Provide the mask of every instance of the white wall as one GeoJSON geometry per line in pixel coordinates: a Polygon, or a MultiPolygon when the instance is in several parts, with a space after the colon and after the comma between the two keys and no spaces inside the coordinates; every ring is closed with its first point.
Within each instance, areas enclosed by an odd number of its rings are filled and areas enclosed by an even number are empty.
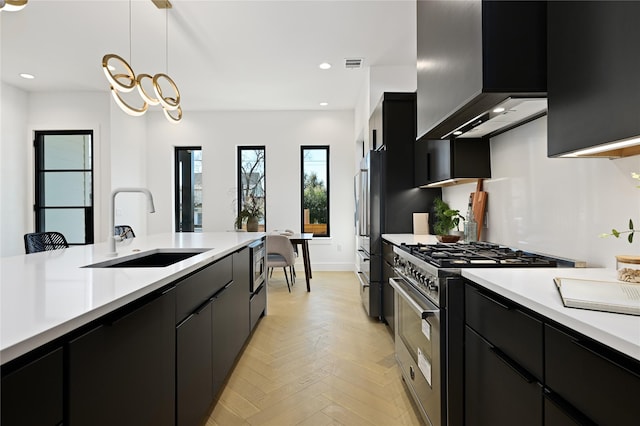
{"type": "Polygon", "coordinates": [[[0,113],[0,256],[6,256],[24,253],[23,233],[33,225],[33,221],[29,222],[30,205],[34,202],[29,197],[27,182],[30,178],[28,165],[31,160],[32,145],[29,140],[26,128],[28,104],[28,97],[26,92],[2,83],[2,91],[0,113]]]}
{"type": "Polygon", "coordinates": [[[147,181],[156,201],[156,213],[148,217],[149,232],[167,232],[173,230],[173,164],[174,146],[202,146],[203,166],[203,231],[227,231],[233,229],[236,201],[236,147],[240,145],[265,145],[266,149],[267,230],[288,228],[300,231],[300,145],[330,145],[330,203],[331,239],[315,239],[310,243],[311,259],[315,270],[352,270],[354,263],[353,220],[353,160],[355,153],[353,138],[354,115],[352,111],[314,111],[248,112],[192,112],[184,115],[183,122],[176,126],[166,121],[161,113],[148,113],[147,144],[147,181]]]}
{"type": "MultiPolygon", "coordinates": [[[[23,234],[34,231],[34,216],[32,207],[34,202],[34,172],[33,139],[35,130],[53,130],[90,129],[94,131],[94,201],[96,224],[100,223],[107,207],[101,195],[109,190],[109,174],[110,176],[108,145],[110,128],[109,123],[109,93],[89,92],[61,93],[28,93],[2,83],[2,120],[0,145],[2,160],[2,181],[0,187],[2,204],[1,245],[0,255],[5,256],[15,255],[24,253],[23,234]]],[[[98,227],[96,233],[96,240],[100,241],[104,237],[98,227]]]]}
{"type": "MultiPolygon", "coordinates": [[[[636,188],[637,182],[631,178],[631,173],[640,171],[640,156],[613,160],[603,159],[578,159],[546,158],[547,121],[544,117],[491,139],[492,178],[485,181],[484,188],[488,193],[488,226],[484,240],[522,249],[585,261],[591,266],[615,267],[615,254],[637,253],[640,240],[631,245],[624,239],[600,238],[600,233],[609,232],[614,227],[620,230],[626,229],[629,219],[640,226],[640,189],[636,188]]],[[[454,208],[466,212],[469,193],[475,191],[475,184],[466,184],[443,189],[443,197],[454,208]]]]}
{"type": "Polygon", "coordinates": [[[33,231],[33,134],[34,130],[89,129],[94,130],[94,192],[96,241],[106,241],[109,203],[112,188],[124,186],[145,186],[152,191],[156,204],[156,214],[147,214],[144,197],[138,194],[119,194],[116,199],[116,222],[131,224],[138,235],[173,231],[173,167],[175,146],[199,145],[203,147],[203,223],[205,231],[232,230],[235,215],[236,145],[265,145],[267,149],[267,229],[288,228],[300,230],[300,145],[330,145],[330,196],[331,238],[311,242],[311,257],[314,268],[329,270],[352,270],[354,263],[353,216],[353,160],[355,156],[353,111],[281,112],[188,112],[180,125],[169,124],[160,111],[151,111],[143,118],[127,116],[114,105],[108,93],[27,93],[3,84],[1,141],[2,169],[1,201],[2,205],[2,256],[23,254],[22,234],[33,231]]]}

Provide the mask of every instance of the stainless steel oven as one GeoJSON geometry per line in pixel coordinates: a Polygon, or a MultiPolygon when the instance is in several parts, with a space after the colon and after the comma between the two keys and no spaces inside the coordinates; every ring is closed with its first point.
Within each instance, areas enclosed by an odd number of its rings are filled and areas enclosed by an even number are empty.
{"type": "Polygon", "coordinates": [[[441,409],[442,402],[441,381],[441,338],[440,334],[441,326],[440,308],[419,292],[402,277],[396,277],[389,280],[394,290],[395,316],[395,342],[396,358],[400,366],[403,378],[418,407],[420,413],[427,424],[435,426],[441,425],[442,414],[441,409]]]}
{"type": "Polygon", "coordinates": [[[461,268],[504,267],[573,267],[584,266],[583,262],[526,252],[484,242],[465,244],[400,245],[394,247],[394,271],[397,277],[389,280],[394,290],[396,358],[408,389],[426,423],[430,425],[460,426],[464,424],[464,280],[461,276],[461,268]]]}
{"type": "Polygon", "coordinates": [[[249,244],[250,253],[252,264],[252,278],[250,286],[250,291],[253,295],[256,291],[265,280],[266,267],[265,262],[265,247],[264,240],[259,240],[249,244]]]}

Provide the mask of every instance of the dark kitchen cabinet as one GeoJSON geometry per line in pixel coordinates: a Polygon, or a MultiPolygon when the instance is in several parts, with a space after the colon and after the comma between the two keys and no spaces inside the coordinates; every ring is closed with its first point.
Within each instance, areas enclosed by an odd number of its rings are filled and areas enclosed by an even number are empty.
{"type": "Polygon", "coordinates": [[[539,383],[529,374],[493,345],[467,326],[465,336],[465,425],[486,425],[499,426],[526,425],[537,426],[542,425],[543,417],[542,390],[539,383]]]}
{"type": "Polygon", "coordinates": [[[0,424],[4,426],[24,426],[57,425],[62,424],[63,420],[63,349],[59,347],[45,354],[41,354],[35,359],[29,360],[27,364],[18,366],[15,370],[7,372],[7,367],[3,366],[3,372],[0,386],[1,392],[0,424]]]}
{"type": "MultiPolygon", "coordinates": [[[[611,142],[640,136],[640,79],[637,74],[640,67],[640,26],[637,21],[640,14],[640,2],[632,1],[550,1],[548,5],[548,156],[553,157],[611,142]]],[[[597,155],[603,156],[620,156],[638,154],[640,149],[636,147],[597,155]]]]}
{"type": "Polygon", "coordinates": [[[177,315],[177,320],[180,321],[184,319],[226,285],[233,279],[233,260],[232,256],[227,256],[213,263],[180,281],[177,290],[177,303],[176,307],[177,315]]]}
{"type": "Polygon", "coordinates": [[[465,316],[466,320],[465,341],[465,424],[510,425],[516,424],[529,425],[541,425],[543,420],[543,397],[541,384],[543,377],[543,325],[541,321],[528,315],[509,301],[467,285],[465,289],[465,316]]]}
{"type": "Polygon", "coordinates": [[[389,282],[389,279],[396,276],[393,266],[394,259],[393,244],[385,241],[382,242],[383,248],[383,261],[382,265],[383,269],[382,280],[382,294],[383,304],[382,308],[384,320],[389,327],[393,337],[395,336],[394,311],[395,311],[394,300],[394,291],[389,282]]]}
{"type": "Polygon", "coordinates": [[[423,139],[416,142],[415,151],[415,174],[414,181],[416,186],[422,186],[444,181],[454,180],[460,182],[481,178],[491,178],[490,142],[488,138],[465,138],[463,139],[447,139],[441,140],[423,139]]]}
{"type": "Polygon", "coordinates": [[[207,413],[214,396],[212,388],[212,360],[213,356],[212,327],[212,301],[208,301],[176,327],[177,348],[176,353],[177,382],[176,393],[177,408],[176,424],[180,426],[200,424],[207,413]]]}
{"type": "MultiPolygon", "coordinates": [[[[433,200],[442,194],[440,189],[424,189],[414,188],[414,153],[416,121],[416,93],[405,93],[385,92],[374,110],[369,123],[372,140],[375,134],[377,150],[369,152],[369,198],[370,264],[369,315],[376,318],[383,318],[383,306],[390,302],[383,299],[383,269],[382,234],[413,233],[413,212],[429,212],[432,208],[433,200]]],[[[433,225],[433,213],[429,219],[431,229],[433,225]]]]}
{"type": "Polygon", "coordinates": [[[417,1],[417,138],[440,139],[459,127],[493,108],[500,102],[510,97],[546,97],[546,1],[498,1],[476,0],[472,1],[417,1]]]}
{"type": "Polygon", "coordinates": [[[234,273],[234,280],[214,296],[212,303],[212,318],[213,366],[212,387],[214,396],[218,393],[231,370],[235,361],[250,333],[250,317],[249,248],[233,254],[234,273]]]}
{"type": "Polygon", "coordinates": [[[589,340],[567,330],[563,331],[560,327],[547,324],[545,328],[545,383],[551,395],[555,395],[565,401],[566,413],[577,411],[597,425],[630,425],[638,422],[637,408],[640,391],[640,364],[595,342],[589,340]]]}
{"type": "Polygon", "coordinates": [[[174,425],[175,415],[175,289],[171,288],[162,294],[152,296],[107,316],[99,321],[99,325],[68,343],[68,423],[74,425],[139,425],[143,424],[174,425]]]}
{"type": "Polygon", "coordinates": [[[640,362],[554,322],[486,289],[467,283],[465,290],[464,392],[465,424],[473,425],[480,424],[532,424],[552,426],[581,425],[629,425],[637,423],[637,396],[640,392],[640,362]]]}
{"type": "Polygon", "coordinates": [[[229,373],[249,334],[249,300],[248,292],[243,290],[236,282],[232,282],[213,299],[212,332],[214,345],[213,350],[213,393],[217,394],[229,373]]]}

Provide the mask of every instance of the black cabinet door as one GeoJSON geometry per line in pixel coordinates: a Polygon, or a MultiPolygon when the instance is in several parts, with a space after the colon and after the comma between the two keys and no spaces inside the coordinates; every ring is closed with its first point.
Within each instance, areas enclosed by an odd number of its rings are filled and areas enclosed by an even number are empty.
{"type": "Polygon", "coordinates": [[[601,425],[624,425],[637,423],[638,418],[637,414],[638,398],[640,394],[640,363],[582,337],[570,334],[550,325],[545,325],[545,385],[594,422],[601,425]]]}
{"type": "Polygon", "coordinates": [[[389,326],[393,334],[395,330],[394,317],[394,313],[395,309],[394,304],[394,291],[389,282],[389,278],[393,278],[395,275],[393,267],[385,260],[382,261],[383,267],[382,295],[383,315],[385,321],[389,326]]]}
{"type": "Polygon", "coordinates": [[[640,2],[632,1],[549,1],[548,6],[548,156],[557,156],[581,149],[640,135],[640,79],[637,74],[640,67],[640,26],[637,21],[640,14],[640,2]]]}
{"type": "Polygon", "coordinates": [[[3,376],[1,383],[1,396],[0,423],[4,426],[25,426],[56,425],[62,423],[63,419],[63,348],[58,348],[49,353],[34,360],[14,371],[3,376]]]}
{"type": "Polygon", "coordinates": [[[177,408],[176,425],[181,426],[189,426],[201,424],[213,399],[211,382],[212,374],[212,350],[213,346],[211,329],[212,303],[207,302],[179,325],[176,330],[177,340],[177,349],[176,353],[177,361],[177,408]]]}
{"type": "Polygon", "coordinates": [[[532,373],[539,381],[543,381],[543,323],[522,310],[512,302],[469,285],[465,289],[465,320],[467,325],[495,346],[502,352],[532,373]]]}
{"type": "Polygon", "coordinates": [[[465,424],[470,425],[513,426],[541,425],[543,421],[543,402],[541,385],[537,382],[533,376],[490,344],[470,328],[466,326],[465,335],[465,424]]]}
{"type": "Polygon", "coordinates": [[[438,140],[424,139],[416,142],[415,153],[415,175],[414,180],[416,186],[421,186],[450,179],[463,179],[486,178],[491,177],[491,167],[489,139],[469,138],[462,139],[452,139],[438,140]]]}
{"type": "Polygon", "coordinates": [[[250,312],[249,297],[243,286],[233,281],[213,299],[212,327],[213,339],[213,395],[217,394],[228,375],[250,332],[250,312]]]}
{"type": "Polygon", "coordinates": [[[173,425],[175,417],[175,291],[171,290],[161,296],[125,311],[119,311],[106,318],[102,324],[70,342],[68,348],[68,390],[69,424],[74,425],[140,425],[144,424],[173,425]]]}

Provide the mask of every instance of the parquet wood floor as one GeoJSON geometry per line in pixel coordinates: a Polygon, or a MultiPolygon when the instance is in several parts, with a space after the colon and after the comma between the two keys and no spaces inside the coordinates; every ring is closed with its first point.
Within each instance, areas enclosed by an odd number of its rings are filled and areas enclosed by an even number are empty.
{"type": "Polygon", "coordinates": [[[259,425],[296,425],[313,426],[336,425],[421,425],[420,420],[402,382],[393,354],[393,340],[385,325],[367,318],[360,301],[358,280],[353,272],[313,272],[310,294],[306,292],[303,273],[299,271],[296,282],[289,295],[282,273],[275,272],[268,285],[268,315],[262,318],[241,356],[207,422],[206,426],[259,425]]]}

